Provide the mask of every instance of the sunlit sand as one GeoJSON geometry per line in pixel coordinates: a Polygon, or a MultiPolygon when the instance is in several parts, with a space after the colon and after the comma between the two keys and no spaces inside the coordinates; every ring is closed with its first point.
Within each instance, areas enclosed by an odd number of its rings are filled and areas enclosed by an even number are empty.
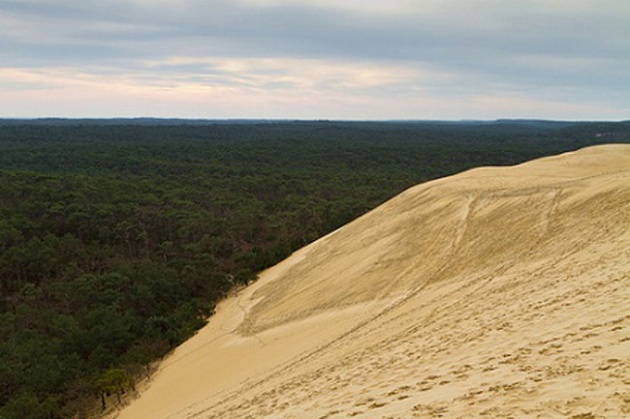
{"type": "Polygon", "coordinates": [[[630,145],[599,146],[506,168],[480,168],[411,188],[380,207],[301,250],[278,265],[262,273],[258,281],[222,302],[206,327],[166,358],[135,400],[116,415],[120,418],[209,418],[482,417],[630,417],[630,145]]]}

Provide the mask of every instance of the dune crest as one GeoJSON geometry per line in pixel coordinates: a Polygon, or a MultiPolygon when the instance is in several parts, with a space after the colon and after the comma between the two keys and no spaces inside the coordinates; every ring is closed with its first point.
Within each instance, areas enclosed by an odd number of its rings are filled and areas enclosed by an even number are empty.
{"type": "Polygon", "coordinates": [[[503,168],[480,168],[413,187],[369,213],[299,251],[280,264],[264,272],[258,281],[222,303],[206,327],[167,358],[140,397],[116,415],[121,418],[217,418],[272,417],[277,418],[406,417],[630,417],[630,180],[630,145],[605,145],[503,168]]]}

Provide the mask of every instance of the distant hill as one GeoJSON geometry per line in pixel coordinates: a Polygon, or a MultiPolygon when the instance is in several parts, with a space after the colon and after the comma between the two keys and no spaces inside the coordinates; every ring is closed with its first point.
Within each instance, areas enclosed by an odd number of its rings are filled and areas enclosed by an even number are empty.
{"type": "Polygon", "coordinates": [[[507,125],[520,126],[526,126],[532,128],[555,129],[573,126],[582,126],[588,124],[616,124],[616,121],[604,122],[574,121],[562,121],[527,119],[468,120],[400,120],[378,121],[328,120],[295,120],[273,119],[225,119],[169,118],[140,117],[132,118],[57,118],[0,118],[0,125],[37,125],[60,126],[92,125],[101,126],[121,125],[140,126],[179,126],[183,125],[196,126],[227,124],[285,124],[289,123],[340,124],[354,125],[359,124],[379,124],[434,125],[441,125],[450,126],[454,125],[469,126],[507,125]]]}

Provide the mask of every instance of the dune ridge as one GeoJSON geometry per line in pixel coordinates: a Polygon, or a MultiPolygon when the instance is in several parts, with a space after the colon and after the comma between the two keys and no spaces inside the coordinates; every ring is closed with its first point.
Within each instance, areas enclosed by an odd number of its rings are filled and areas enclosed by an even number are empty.
{"type": "Polygon", "coordinates": [[[604,145],[508,167],[476,169],[413,187],[362,217],[295,253],[290,258],[262,273],[258,281],[221,303],[208,325],[166,359],[140,396],[115,415],[120,418],[217,418],[272,417],[276,418],[409,417],[564,417],[585,418],[630,416],[630,179],[630,145],[604,145]]]}

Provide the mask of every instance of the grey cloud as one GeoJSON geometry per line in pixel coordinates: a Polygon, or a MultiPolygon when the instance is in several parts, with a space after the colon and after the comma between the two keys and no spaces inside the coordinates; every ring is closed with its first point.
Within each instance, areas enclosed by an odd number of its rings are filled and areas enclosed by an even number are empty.
{"type": "MultiPolygon", "coordinates": [[[[359,60],[366,63],[395,62],[404,65],[460,74],[461,83],[479,83],[487,86],[511,84],[516,89],[538,89],[553,88],[567,91],[570,87],[608,90],[612,93],[630,86],[630,77],[625,70],[630,64],[630,4],[625,0],[608,0],[572,2],[556,1],[518,3],[492,0],[407,1],[407,8],[398,13],[381,13],[319,6],[317,0],[287,6],[247,7],[236,1],[206,1],[196,0],[164,1],[23,0],[19,1],[0,1],[0,19],[9,19],[22,25],[20,31],[0,30],[0,58],[5,66],[52,66],[73,63],[77,66],[106,65],[129,69],[144,69],[142,62],[175,56],[248,58],[255,57],[301,58],[331,60],[359,60]],[[423,4],[435,7],[427,13],[423,4]]],[[[154,66],[150,70],[170,75],[175,72],[229,83],[229,76],[205,64],[179,66],[154,66]]]]}
{"type": "Polygon", "coordinates": [[[0,7],[20,16],[27,22],[29,17],[48,18],[59,21],[59,26],[38,35],[43,38],[57,37],[71,43],[77,39],[88,40],[94,44],[111,44],[123,51],[133,47],[138,56],[168,54],[181,50],[194,54],[226,54],[236,56],[272,56],[280,54],[301,57],[333,57],[338,56],[373,59],[426,60],[467,60],[484,59],[486,54],[526,54],[531,53],[610,56],[630,53],[626,40],[630,34],[627,23],[630,16],[583,16],[575,17],[522,9],[522,14],[516,14],[507,6],[497,6],[497,11],[480,11],[469,16],[452,15],[424,16],[411,10],[407,15],[384,16],[327,9],[315,6],[296,6],[253,8],[238,7],[229,2],[197,2],[191,1],[169,2],[156,7],[149,7],[150,3],[63,1],[51,2],[3,2],[0,7]]]}

